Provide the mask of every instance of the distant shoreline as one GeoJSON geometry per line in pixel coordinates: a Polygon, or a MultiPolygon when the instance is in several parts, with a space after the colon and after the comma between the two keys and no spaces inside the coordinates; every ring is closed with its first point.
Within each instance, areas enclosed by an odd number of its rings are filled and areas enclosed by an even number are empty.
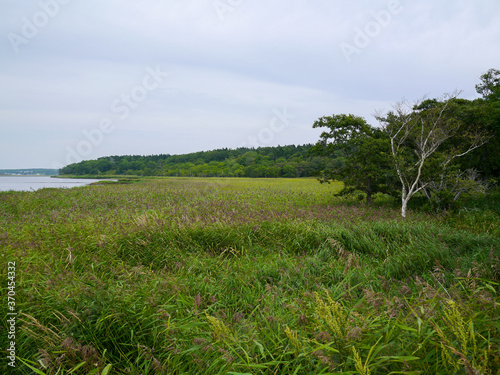
{"type": "Polygon", "coordinates": [[[60,173],[58,169],[34,168],[26,168],[22,169],[0,169],[0,176],[25,176],[34,177],[38,176],[43,177],[51,177],[56,176],[60,173]]]}

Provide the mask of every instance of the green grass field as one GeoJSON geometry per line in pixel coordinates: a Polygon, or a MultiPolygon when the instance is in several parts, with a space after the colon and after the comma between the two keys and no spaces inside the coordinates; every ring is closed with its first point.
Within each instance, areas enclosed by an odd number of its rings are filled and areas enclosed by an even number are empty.
{"type": "MultiPolygon", "coordinates": [[[[151,178],[128,184],[109,184],[70,189],[45,189],[34,192],[0,192],[0,244],[2,259],[2,313],[0,346],[7,349],[7,263],[16,261],[16,373],[25,374],[459,374],[500,374],[500,250],[498,203],[482,203],[458,213],[434,215],[411,211],[407,220],[401,220],[398,206],[387,197],[377,197],[371,208],[358,201],[333,196],[341,184],[322,185],[313,179],[227,179],[151,178]]],[[[0,365],[1,374],[10,372],[4,350],[0,365]]]]}

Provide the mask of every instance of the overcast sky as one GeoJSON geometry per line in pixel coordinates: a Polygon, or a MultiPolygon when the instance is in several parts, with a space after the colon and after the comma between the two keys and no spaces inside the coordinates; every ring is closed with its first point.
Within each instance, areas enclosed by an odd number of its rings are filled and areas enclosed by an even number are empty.
{"type": "Polygon", "coordinates": [[[82,160],[114,155],[175,154],[229,147],[315,143],[320,133],[311,127],[315,120],[325,115],[353,113],[375,125],[374,111],[390,109],[392,103],[404,97],[411,100],[427,95],[433,97],[458,89],[463,90],[462,97],[472,99],[479,97],[474,90],[480,76],[491,68],[500,68],[500,0],[343,1],[337,0],[141,0],[1,0],[0,8],[0,168],[51,168],[82,160]]]}

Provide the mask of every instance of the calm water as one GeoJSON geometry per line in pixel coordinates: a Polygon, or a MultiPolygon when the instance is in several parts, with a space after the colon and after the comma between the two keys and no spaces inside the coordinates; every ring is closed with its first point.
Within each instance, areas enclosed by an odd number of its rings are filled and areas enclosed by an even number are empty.
{"type": "Polygon", "coordinates": [[[45,176],[0,176],[0,191],[7,191],[11,190],[22,191],[32,191],[44,188],[70,188],[80,186],[84,186],[100,180],[88,179],[69,179],[53,178],[45,176]]]}

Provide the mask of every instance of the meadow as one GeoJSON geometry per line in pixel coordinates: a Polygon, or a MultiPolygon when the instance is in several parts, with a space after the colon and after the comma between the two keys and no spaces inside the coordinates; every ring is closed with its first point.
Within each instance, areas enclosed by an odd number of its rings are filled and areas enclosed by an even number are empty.
{"type": "MultiPolygon", "coordinates": [[[[371,207],[354,198],[334,197],[342,183],[323,185],[312,179],[176,178],[149,178],[126,184],[106,184],[70,189],[44,189],[33,192],[0,192],[0,251],[2,256],[1,331],[0,346],[7,348],[7,262],[16,261],[16,308],[18,312],[15,373],[36,374],[443,374],[500,374],[500,238],[499,195],[478,201],[454,213],[429,214],[411,209],[407,218],[402,220],[396,202],[377,194],[371,207]]],[[[3,351],[0,366],[1,374],[10,371],[3,351]]]]}

